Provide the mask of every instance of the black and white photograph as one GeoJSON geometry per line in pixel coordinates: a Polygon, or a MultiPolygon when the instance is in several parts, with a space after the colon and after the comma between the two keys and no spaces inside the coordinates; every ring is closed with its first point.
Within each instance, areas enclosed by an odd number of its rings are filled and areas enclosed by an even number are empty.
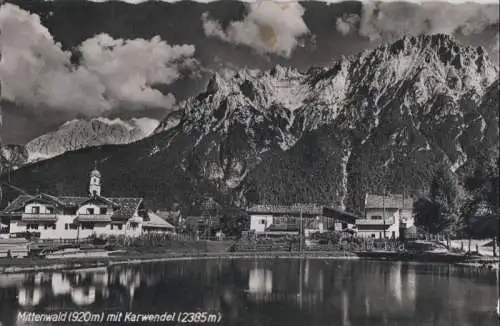
{"type": "Polygon", "coordinates": [[[500,323],[499,79],[500,3],[496,0],[471,1],[415,0],[399,1],[171,0],[0,0],[0,326],[87,325],[363,326],[494,326],[500,323]]]}

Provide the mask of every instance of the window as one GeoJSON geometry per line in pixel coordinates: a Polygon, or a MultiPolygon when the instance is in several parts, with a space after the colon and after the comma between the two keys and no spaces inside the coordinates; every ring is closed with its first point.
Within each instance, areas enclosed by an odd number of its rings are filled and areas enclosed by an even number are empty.
{"type": "Polygon", "coordinates": [[[261,224],[266,224],[266,220],[264,219],[262,219],[261,222],[261,224]]]}
{"type": "Polygon", "coordinates": [[[118,229],[121,230],[122,230],[123,226],[124,225],[119,224],[118,226],[117,224],[118,229]]]}
{"type": "Polygon", "coordinates": [[[101,207],[100,210],[100,214],[107,214],[107,208],[105,207],[101,207]]]}
{"type": "Polygon", "coordinates": [[[44,227],[45,231],[46,230],[50,228],[54,230],[56,229],[56,225],[54,224],[45,224],[44,227]]]}
{"type": "Polygon", "coordinates": [[[110,226],[110,230],[113,230],[114,226],[112,223],[110,226]]]}
{"type": "Polygon", "coordinates": [[[38,206],[33,206],[31,210],[31,213],[34,214],[39,214],[40,212],[40,207],[38,206]]]}
{"type": "Polygon", "coordinates": [[[87,208],[87,214],[89,215],[93,215],[94,213],[94,208],[87,208]]]}
{"type": "Polygon", "coordinates": [[[47,213],[49,214],[53,214],[54,212],[54,207],[47,207],[47,213]]]}
{"type": "Polygon", "coordinates": [[[375,220],[382,220],[382,216],[378,215],[374,215],[370,217],[372,218],[370,219],[375,220]]]}
{"type": "Polygon", "coordinates": [[[374,238],[375,238],[376,235],[375,234],[371,234],[371,237],[374,238]]]}
{"type": "Polygon", "coordinates": [[[94,224],[92,223],[83,223],[81,226],[81,227],[84,231],[85,229],[90,230],[94,229],[94,224]]]}
{"type": "Polygon", "coordinates": [[[73,224],[67,223],[65,225],[65,229],[67,230],[69,229],[74,230],[78,228],[77,224],[73,224]]]}
{"type": "Polygon", "coordinates": [[[38,230],[38,224],[27,224],[27,227],[25,227],[29,230],[38,230]]]}

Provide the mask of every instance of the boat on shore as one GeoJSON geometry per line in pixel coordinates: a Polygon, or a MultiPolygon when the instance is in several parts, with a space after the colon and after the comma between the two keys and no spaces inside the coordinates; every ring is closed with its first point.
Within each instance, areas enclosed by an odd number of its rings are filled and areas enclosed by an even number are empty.
{"type": "Polygon", "coordinates": [[[52,252],[44,256],[45,258],[49,259],[82,258],[95,258],[108,257],[109,251],[101,249],[86,250],[69,248],[70,249],[65,249],[57,251],[52,252]]]}

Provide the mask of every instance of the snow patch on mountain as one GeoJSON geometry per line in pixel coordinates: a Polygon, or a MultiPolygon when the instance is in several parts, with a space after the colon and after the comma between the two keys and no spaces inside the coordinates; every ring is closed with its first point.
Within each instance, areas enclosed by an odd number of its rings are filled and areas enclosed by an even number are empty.
{"type": "MultiPolygon", "coordinates": [[[[194,135],[193,148],[202,148],[205,163],[204,176],[213,181],[220,180],[227,188],[236,189],[247,174],[237,171],[238,164],[244,165],[249,172],[268,153],[284,152],[293,148],[303,135],[324,127],[333,128],[352,143],[339,158],[340,194],[347,194],[349,186],[348,167],[355,151],[381,142],[386,148],[425,153],[431,151],[445,156],[455,172],[467,163],[471,148],[461,148],[458,138],[465,127],[460,126],[465,117],[461,103],[467,102],[478,104],[490,86],[498,77],[498,67],[492,63],[484,49],[460,45],[450,36],[440,34],[428,36],[405,37],[391,44],[383,44],[376,48],[348,58],[343,57],[328,67],[312,68],[305,72],[279,65],[269,70],[244,69],[214,74],[201,94],[178,104],[175,113],[166,117],[155,131],[155,135],[176,129],[167,138],[167,144],[171,144],[173,138],[184,135],[194,135]],[[223,141],[238,139],[241,149],[229,149],[216,143],[213,139],[223,141]],[[450,139],[443,139],[437,129],[448,128],[450,124],[457,124],[450,134],[450,139]],[[225,155],[234,156],[237,151],[237,163],[225,167],[225,155]],[[380,138],[389,131],[385,141],[380,138]],[[413,142],[415,137],[420,139],[418,143],[413,142]]],[[[396,154],[391,152],[386,166],[397,164],[396,154]]],[[[347,199],[345,195],[339,201],[343,206],[347,199]]],[[[486,132],[484,124],[479,132],[486,132]]]]}
{"type": "Polygon", "coordinates": [[[142,130],[143,134],[147,136],[151,135],[158,126],[159,124],[159,120],[150,118],[144,117],[140,118],[133,118],[130,120],[132,124],[142,130]]]}
{"type": "Polygon", "coordinates": [[[119,118],[111,119],[104,117],[98,117],[89,120],[81,119],[74,119],[66,122],[59,127],[56,131],[45,134],[34,139],[26,144],[26,148],[29,154],[28,162],[33,162],[47,159],[67,152],[76,150],[87,147],[111,144],[126,144],[134,142],[144,138],[148,136],[158,127],[159,121],[149,118],[135,118],[128,120],[123,120],[119,118]]]}

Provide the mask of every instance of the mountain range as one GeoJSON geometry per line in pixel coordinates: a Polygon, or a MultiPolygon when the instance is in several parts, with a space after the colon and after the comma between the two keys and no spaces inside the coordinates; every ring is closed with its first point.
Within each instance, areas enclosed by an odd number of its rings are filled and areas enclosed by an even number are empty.
{"type": "MultiPolygon", "coordinates": [[[[178,104],[175,110],[162,120],[152,135],[127,145],[105,145],[86,148],[22,167],[11,174],[12,183],[31,192],[40,189],[50,193],[71,195],[85,192],[88,173],[96,160],[103,175],[103,194],[111,196],[143,196],[147,205],[153,208],[169,208],[176,203],[188,211],[206,196],[215,197],[222,205],[244,207],[251,203],[280,203],[313,202],[341,207],[357,213],[362,213],[365,193],[404,192],[417,196],[426,192],[435,169],[445,165],[459,181],[482,160],[496,161],[498,157],[498,67],[492,63],[484,49],[461,45],[448,35],[407,37],[351,57],[342,58],[327,67],[317,67],[304,71],[279,66],[265,71],[246,69],[214,74],[203,92],[178,104]]],[[[48,140],[60,138],[57,132],[52,136],[47,136],[33,153],[55,153],[48,140]]]]}
{"type": "Polygon", "coordinates": [[[72,151],[87,147],[108,144],[128,144],[149,136],[155,130],[159,123],[156,119],[146,118],[133,118],[129,120],[113,119],[100,117],[89,119],[75,119],[68,121],[62,125],[55,131],[42,135],[30,141],[24,145],[5,145],[1,146],[0,163],[3,169],[10,168],[16,169],[26,164],[32,163],[57,156],[69,151],[72,151]]]}

